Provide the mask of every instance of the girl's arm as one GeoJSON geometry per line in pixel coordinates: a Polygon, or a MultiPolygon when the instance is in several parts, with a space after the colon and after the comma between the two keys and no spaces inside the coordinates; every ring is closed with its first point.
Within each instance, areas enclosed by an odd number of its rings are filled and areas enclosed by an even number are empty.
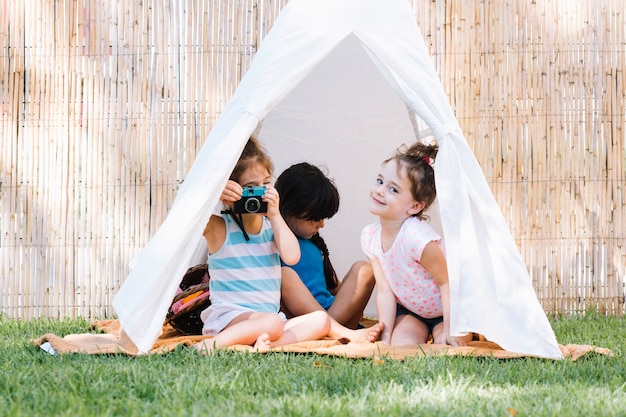
{"type": "Polygon", "coordinates": [[[380,322],[384,325],[380,338],[383,343],[391,344],[391,339],[395,323],[397,303],[396,296],[392,291],[382,269],[381,265],[377,259],[369,258],[374,274],[376,282],[378,285],[376,303],[380,322]]]}
{"type": "Polygon", "coordinates": [[[450,310],[450,300],[449,285],[447,282],[439,285],[443,308],[443,314],[444,318],[443,323],[443,331],[438,340],[433,340],[433,343],[438,344],[442,344],[457,345],[454,338],[450,336],[450,328],[449,324],[450,310]]]}
{"type": "Polygon", "coordinates": [[[209,254],[213,254],[217,252],[222,246],[226,238],[226,228],[225,223],[223,218],[215,215],[212,215],[210,219],[207,223],[203,232],[203,235],[206,241],[209,254]]]}
{"type": "Polygon", "coordinates": [[[450,314],[450,296],[448,278],[447,263],[443,252],[436,242],[432,241],[425,246],[421,256],[420,263],[426,268],[436,281],[440,289],[443,309],[443,322],[444,330],[440,337],[440,340],[434,340],[433,343],[440,344],[461,345],[462,343],[455,338],[451,337],[450,332],[450,324],[449,320],[450,314]]]}
{"type": "MultiPolygon", "coordinates": [[[[207,243],[207,247],[210,254],[216,253],[222,246],[226,237],[226,228],[224,219],[220,216],[212,215],[207,223],[203,232],[203,235],[207,243]]],[[[243,188],[236,181],[228,180],[220,197],[220,200],[227,206],[231,207],[233,203],[241,198],[243,188]]]]}
{"type": "Polygon", "coordinates": [[[265,193],[262,198],[268,205],[267,213],[266,215],[272,226],[275,242],[280,256],[283,262],[288,265],[295,265],[300,259],[300,248],[296,237],[286,223],[279,211],[279,195],[275,188],[271,186],[267,186],[265,193]]]}

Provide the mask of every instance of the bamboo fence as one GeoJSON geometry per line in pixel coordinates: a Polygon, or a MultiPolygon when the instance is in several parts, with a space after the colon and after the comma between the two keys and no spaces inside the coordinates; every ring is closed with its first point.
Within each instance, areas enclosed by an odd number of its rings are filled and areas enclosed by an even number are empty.
{"type": "MultiPolygon", "coordinates": [[[[0,312],[14,318],[82,316],[92,318],[112,317],[111,301],[129,271],[129,263],[159,227],[209,130],[234,91],[286,0],[145,0],[140,2],[108,0],[10,0],[0,3],[0,312]]],[[[625,132],[626,2],[619,0],[441,0],[410,0],[444,87],[471,146],[480,163],[531,274],[539,300],[548,313],[574,314],[596,309],[604,314],[623,315],[626,274],[625,132]]]]}

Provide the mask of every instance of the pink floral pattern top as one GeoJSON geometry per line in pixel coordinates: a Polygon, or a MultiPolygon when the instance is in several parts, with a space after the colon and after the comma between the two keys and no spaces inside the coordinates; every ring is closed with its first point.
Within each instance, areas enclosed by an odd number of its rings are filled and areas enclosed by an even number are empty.
{"type": "Polygon", "coordinates": [[[381,226],[379,221],[365,227],[361,234],[361,245],[362,249],[368,257],[378,260],[392,291],[395,295],[398,303],[419,316],[426,318],[434,318],[443,316],[443,308],[439,286],[431,274],[420,264],[420,258],[425,247],[429,242],[434,241],[444,250],[443,240],[432,228],[428,223],[416,217],[411,217],[404,221],[400,231],[392,245],[387,251],[383,251],[381,240],[381,226]]]}

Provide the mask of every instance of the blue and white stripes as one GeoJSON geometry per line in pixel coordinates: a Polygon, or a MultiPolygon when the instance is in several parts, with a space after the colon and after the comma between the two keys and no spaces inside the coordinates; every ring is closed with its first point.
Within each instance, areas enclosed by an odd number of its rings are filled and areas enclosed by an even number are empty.
{"type": "Polygon", "coordinates": [[[237,305],[254,311],[278,313],[280,305],[280,296],[281,276],[280,259],[274,241],[274,236],[268,219],[264,217],[262,230],[258,235],[249,234],[250,241],[246,241],[239,227],[230,216],[224,216],[227,234],[224,244],[216,253],[209,256],[210,284],[211,301],[213,305],[224,304],[237,305]]]}

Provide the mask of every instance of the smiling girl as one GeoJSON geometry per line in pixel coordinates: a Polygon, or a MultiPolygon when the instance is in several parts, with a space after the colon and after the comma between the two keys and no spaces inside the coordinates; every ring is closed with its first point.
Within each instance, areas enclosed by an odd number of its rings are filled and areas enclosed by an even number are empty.
{"type": "Polygon", "coordinates": [[[450,302],[447,267],[443,241],[427,222],[423,213],[435,200],[436,195],[434,171],[431,165],[437,153],[437,146],[417,143],[409,147],[400,148],[393,157],[385,161],[375,183],[370,191],[369,211],[380,218],[376,222],[365,227],[361,235],[361,247],[370,260],[378,286],[377,305],[380,322],[384,324],[381,339],[384,343],[396,345],[410,345],[426,343],[431,336],[435,344],[465,345],[471,338],[471,334],[461,337],[451,337],[449,327],[450,302]]]}

